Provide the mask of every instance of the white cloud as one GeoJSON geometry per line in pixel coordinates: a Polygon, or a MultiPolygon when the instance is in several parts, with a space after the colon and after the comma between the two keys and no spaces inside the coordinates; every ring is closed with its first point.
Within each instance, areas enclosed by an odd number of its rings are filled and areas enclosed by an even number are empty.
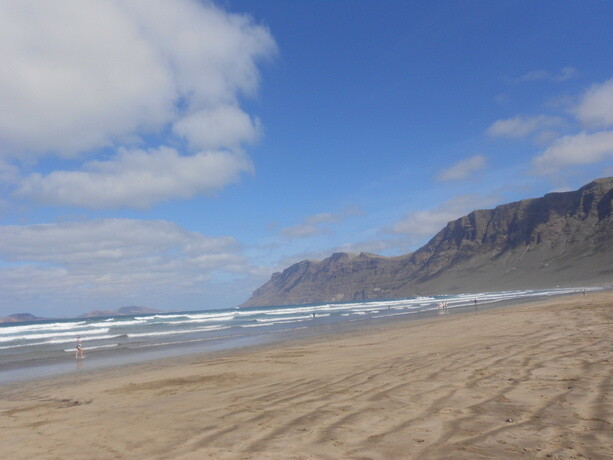
{"type": "Polygon", "coordinates": [[[437,175],[437,181],[448,181],[465,179],[475,172],[482,170],[486,167],[486,160],[484,156],[480,155],[477,155],[461,160],[452,166],[441,171],[437,175]]]}
{"type": "Polygon", "coordinates": [[[139,130],[150,131],[159,128],[173,113],[173,99],[178,96],[169,67],[164,64],[159,55],[140,35],[138,29],[115,2],[89,1],[49,1],[41,2],[24,0],[18,2],[0,1],[0,53],[3,61],[0,70],[0,99],[3,105],[0,115],[0,151],[3,155],[20,157],[42,155],[52,152],[61,156],[73,156],[80,151],[108,145],[121,137],[139,130]]]}
{"type": "Polygon", "coordinates": [[[382,238],[378,239],[374,238],[371,239],[353,242],[344,244],[337,247],[328,253],[340,252],[355,253],[353,254],[365,253],[380,254],[386,251],[392,251],[395,255],[408,253],[416,241],[421,241],[421,237],[414,240],[411,238],[382,238]]]}
{"type": "Polygon", "coordinates": [[[182,156],[174,148],[162,147],[151,151],[135,150],[122,150],[115,159],[107,161],[94,161],[84,164],[84,171],[54,171],[47,175],[36,173],[25,178],[15,193],[16,197],[26,198],[47,204],[76,206],[92,208],[105,208],[132,207],[145,208],[155,203],[171,198],[189,198],[201,193],[209,193],[239,179],[241,173],[252,171],[252,163],[243,155],[227,152],[204,152],[189,156],[182,156]]]}
{"type": "Polygon", "coordinates": [[[602,83],[592,86],[584,95],[579,105],[575,108],[574,112],[577,117],[585,126],[592,127],[607,127],[613,125],[613,78],[602,83]]]}
{"type": "Polygon", "coordinates": [[[247,114],[235,106],[226,105],[208,110],[202,110],[183,117],[173,125],[173,131],[178,135],[186,138],[192,148],[205,150],[209,149],[228,148],[238,150],[241,144],[255,142],[259,136],[260,126],[258,119],[254,120],[247,114]]]}
{"type": "Polygon", "coordinates": [[[355,208],[351,208],[344,211],[336,213],[322,213],[306,217],[301,223],[292,226],[286,227],[280,229],[280,234],[286,238],[292,239],[295,238],[306,238],[322,234],[329,231],[326,224],[338,223],[347,218],[361,213],[361,211],[355,208]]]}
{"type": "Polygon", "coordinates": [[[553,173],[564,167],[575,165],[581,165],[595,163],[599,162],[607,158],[613,158],[613,131],[600,131],[602,132],[590,133],[582,132],[578,134],[565,136],[556,141],[540,155],[533,160],[533,163],[536,167],[538,173],[553,173]]]}
{"type": "Polygon", "coordinates": [[[0,260],[6,262],[0,270],[0,289],[3,293],[0,307],[13,308],[21,302],[35,303],[38,298],[57,303],[70,303],[81,302],[81,311],[101,302],[111,305],[124,305],[128,302],[139,301],[180,298],[187,291],[204,298],[218,272],[244,275],[259,274],[258,270],[247,262],[237,241],[230,237],[210,237],[197,232],[189,231],[169,222],[122,219],[101,219],[95,221],[19,226],[0,226],[0,260]]]}
{"type": "Polygon", "coordinates": [[[540,69],[531,71],[513,80],[513,81],[518,83],[536,81],[545,80],[562,82],[577,77],[579,73],[576,68],[570,67],[563,67],[558,73],[554,73],[540,69]]]}
{"type": "Polygon", "coordinates": [[[467,194],[458,196],[444,202],[434,209],[415,211],[410,213],[403,218],[385,230],[389,233],[407,235],[415,237],[433,236],[445,226],[450,221],[458,218],[474,210],[495,204],[497,200],[494,196],[483,196],[475,194],[467,194]]]}
{"type": "Polygon", "coordinates": [[[0,1],[0,102],[0,157],[32,166],[40,157],[49,156],[76,159],[95,156],[102,147],[118,154],[117,158],[101,163],[87,163],[81,171],[57,171],[43,176],[34,174],[27,178],[18,193],[47,202],[88,206],[88,200],[67,196],[101,194],[93,206],[144,206],[160,200],[188,197],[220,187],[235,180],[238,172],[250,169],[251,165],[242,152],[242,146],[258,140],[261,122],[240,108],[240,97],[255,95],[259,84],[258,63],[276,54],[276,45],[268,29],[253,22],[248,16],[228,13],[211,3],[194,0],[151,0],[147,2],[130,2],[99,0],[0,1]],[[129,162],[124,151],[145,139],[157,139],[157,146],[172,145],[183,154],[164,158],[167,169],[163,174],[152,170],[159,166],[159,155],[150,155],[155,164],[138,176],[133,168],[125,172],[119,167],[129,162]],[[185,187],[176,185],[184,180],[188,164],[205,177],[188,179],[185,187]],[[153,179],[163,180],[158,186],[144,185],[153,179]],[[135,201],[128,200],[128,188],[136,194],[135,201]],[[183,145],[195,156],[187,159],[183,145]],[[217,150],[231,151],[233,155],[216,153],[217,150]],[[51,194],[48,199],[42,199],[42,192],[51,194]]]}
{"type": "Polygon", "coordinates": [[[122,264],[130,260],[152,257],[161,257],[168,252],[173,252],[177,249],[186,257],[193,259],[206,254],[217,254],[235,250],[238,245],[234,239],[229,237],[212,238],[197,232],[189,232],[172,223],[165,221],[148,221],[128,219],[101,219],[92,221],[20,226],[16,225],[0,226],[0,256],[5,260],[21,262],[44,262],[66,266],[93,266],[97,264],[122,264]]]}
{"type": "MultiPolygon", "coordinates": [[[[247,17],[223,12],[211,4],[189,0],[136,2],[48,0],[44,2],[24,0],[18,2],[0,1],[0,53],[4,61],[0,71],[0,100],[4,101],[0,117],[0,148],[3,155],[20,157],[45,155],[51,152],[61,156],[73,156],[81,152],[120,142],[125,136],[155,132],[167,125],[204,110],[210,117],[221,107],[234,103],[234,118],[241,110],[235,106],[239,93],[252,94],[259,84],[256,61],[275,53],[275,44],[267,29],[256,25],[247,17]]],[[[234,146],[244,134],[239,130],[239,139],[226,138],[234,146]]]]}
{"type": "Polygon", "coordinates": [[[537,132],[564,125],[564,120],[559,117],[541,115],[529,117],[519,115],[508,119],[498,120],[491,125],[487,130],[487,134],[494,137],[524,138],[529,135],[537,132]]]}

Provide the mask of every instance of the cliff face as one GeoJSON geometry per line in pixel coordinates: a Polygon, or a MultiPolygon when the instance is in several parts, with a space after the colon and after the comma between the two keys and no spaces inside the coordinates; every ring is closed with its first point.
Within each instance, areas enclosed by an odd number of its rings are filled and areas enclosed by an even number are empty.
{"type": "Polygon", "coordinates": [[[262,306],[393,298],[417,295],[512,289],[540,288],[568,285],[604,283],[613,281],[613,219],[612,215],[613,177],[594,181],[574,192],[552,193],[540,198],[518,201],[487,210],[478,210],[449,223],[424,246],[412,254],[396,257],[385,257],[369,254],[356,255],[337,253],[322,261],[302,261],[271,277],[270,281],[258,288],[243,306],[262,306]]]}

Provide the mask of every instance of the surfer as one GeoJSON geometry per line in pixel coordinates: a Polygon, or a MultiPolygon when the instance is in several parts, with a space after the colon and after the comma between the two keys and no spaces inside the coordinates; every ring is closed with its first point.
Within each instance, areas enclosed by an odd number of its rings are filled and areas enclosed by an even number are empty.
{"type": "Polygon", "coordinates": [[[75,353],[75,357],[76,359],[85,357],[84,356],[83,349],[80,336],[77,336],[76,349],[75,353]]]}

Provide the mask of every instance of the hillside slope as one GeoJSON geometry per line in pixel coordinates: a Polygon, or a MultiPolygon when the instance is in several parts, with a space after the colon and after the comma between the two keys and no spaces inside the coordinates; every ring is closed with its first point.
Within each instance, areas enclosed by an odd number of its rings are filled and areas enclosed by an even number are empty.
{"type": "Polygon", "coordinates": [[[548,194],[540,198],[523,200],[498,206],[493,209],[475,211],[449,223],[424,246],[413,253],[397,257],[385,257],[363,253],[359,255],[339,253],[321,261],[303,261],[273,275],[268,282],[256,290],[243,306],[262,306],[393,298],[418,295],[552,287],[556,286],[607,283],[613,281],[613,219],[612,215],[613,177],[593,181],[576,191],[548,194]]]}

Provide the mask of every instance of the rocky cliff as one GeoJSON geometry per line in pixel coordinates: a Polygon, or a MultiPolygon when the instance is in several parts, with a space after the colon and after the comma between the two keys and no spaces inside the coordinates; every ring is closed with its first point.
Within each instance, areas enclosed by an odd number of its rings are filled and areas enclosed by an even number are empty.
{"type": "Polygon", "coordinates": [[[475,211],[449,223],[424,246],[413,253],[397,257],[385,257],[363,253],[358,255],[338,253],[322,261],[305,260],[273,275],[268,282],[256,290],[244,306],[280,305],[395,298],[417,295],[537,288],[571,285],[610,283],[613,279],[613,220],[612,215],[613,177],[595,180],[576,191],[548,194],[543,197],[501,205],[493,209],[475,211]]]}

